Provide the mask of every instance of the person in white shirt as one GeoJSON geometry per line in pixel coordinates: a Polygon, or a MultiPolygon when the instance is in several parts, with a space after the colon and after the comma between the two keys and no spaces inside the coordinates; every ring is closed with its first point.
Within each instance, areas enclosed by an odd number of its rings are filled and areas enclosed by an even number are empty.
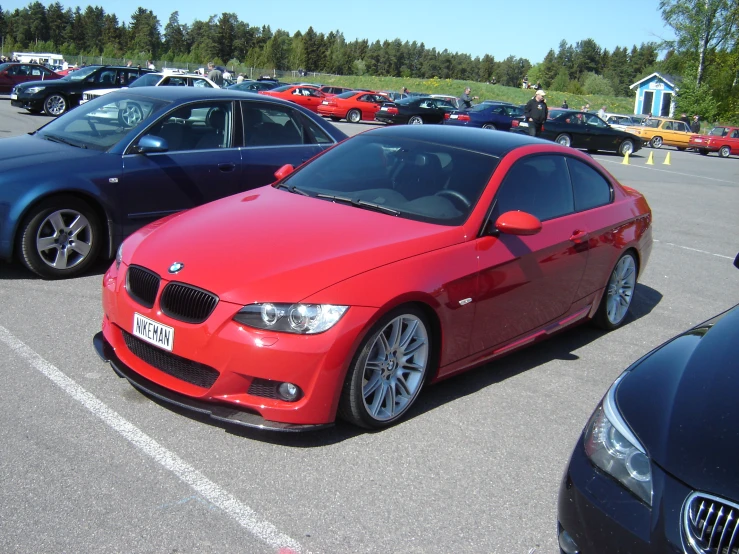
{"type": "Polygon", "coordinates": [[[598,117],[599,117],[604,120],[606,119],[606,106],[602,106],[600,110],[599,109],[597,113],[598,117]]]}

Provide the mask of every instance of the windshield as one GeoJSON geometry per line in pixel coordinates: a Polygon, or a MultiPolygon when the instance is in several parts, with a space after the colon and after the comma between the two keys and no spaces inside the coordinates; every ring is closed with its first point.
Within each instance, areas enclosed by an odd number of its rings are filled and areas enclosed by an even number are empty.
{"type": "Polygon", "coordinates": [[[708,134],[708,135],[713,136],[718,136],[722,137],[727,135],[728,133],[728,129],[724,127],[713,127],[708,134]]]}
{"type": "Polygon", "coordinates": [[[159,82],[162,77],[161,75],[151,74],[144,74],[137,78],[129,86],[129,88],[137,87],[150,86],[155,86],[159,82]]]}
{"type": "Polygon", "coordinates": [[[87,78],[93,72],[100,68],[100,66],[87,66],[71,72],[62,78],[62,79],[70,81],[81,81],[87,78]]]}
{"type": "Polygon", "coordinates": [[[302,191],[312,196],[320,195],[327,200],[351,204],[363,209],[373,209],[404,218],[444,225],[459,225],[466,221],[488,182],[499,160],[493,156],[451,146],[399,138],[368,134],[364,136],[356,136],[340,144],[286,178],[281,184],[287,188],[302,191]]]}
{"type": "Polygon", "coordinates": [[[63,116],[51,122],[38,131],[38,136],[45,139],[60,142],[87,149],[106,151],[115,145],[135,127],[150,123],[151,116],[169,102],[142,97],[131,98],[120,93],[112,93],[98,98],[81,105],[63,116]]]}
{"type": "Polygon", "coordinates": [[[4,64],[0,64],[0,71],[4,71],[7,70],[10,65],[10,63],[2,63],[4,64]]]}

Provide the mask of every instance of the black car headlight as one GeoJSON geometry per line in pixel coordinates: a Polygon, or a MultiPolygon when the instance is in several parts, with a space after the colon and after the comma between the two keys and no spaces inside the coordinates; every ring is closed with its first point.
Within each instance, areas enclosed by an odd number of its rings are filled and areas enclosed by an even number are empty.
{"type": "Polygon", "coordinates": [[[46,87],[42,86],[36,86],[25,89],[24,93],[25,92],[29,94],[36,94],[44,90],[45,90],[46,87]]]}
{"type": "Polygon", "coordinates": [[[268,303],[258,303],[246,306],[235,315],[233,319],[248,326],[259,329],[302,334],[315,334],[324,332],[334,326],[341,318],[349,307],[324,304],[300,304],[268,303]]]}
{"type": "Polygon", "coordinates": [[[590,419],[585,430],[584,441],[586,456],[599,468],[613,477],[625,487],[648,505],[652,506],[652,483],[651,462],[645,450],[619,413],[615,403],[615,392],[623,376],[615,382],[590,419]]]}

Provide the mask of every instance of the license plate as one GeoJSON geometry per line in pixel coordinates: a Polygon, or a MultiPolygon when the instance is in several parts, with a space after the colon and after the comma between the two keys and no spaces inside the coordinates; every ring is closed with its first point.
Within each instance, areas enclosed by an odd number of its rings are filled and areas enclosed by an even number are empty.
{"type": "Polygon", "coordinates": [[[327,101],[323,101],[322,103],[323,105],[327,105],[330,103],[327,101]]]}
{"type": "Polygon", "coordinates": [[[388,109],[387,107],[384,107],[380,108],[380,111],[387,111],[388,109]]]}
{"type": "Polygon", "coordinates": [[[11,93],[10,98],[12,100],[17,100],[17,94],[13,93],[11,93]]]}
{"type": "Polygon", "coordinates": [[[700,143],[704,142],[703,141],[702,139],[694,139],[693,142],[700,143]]]}
{"type": "Polygon", "coordinates": [[[523,127],[527,127],[529,126],[528,122],[521,122],[520,121],[519,126],[523,127]]]}
{"type": "Polygon", "coordinates": [[[170,327],[136,313],[134,313],[133,334],[137,337],[149,343],[171,352],[173,348],[174,334],[174,329],[170,327]]]}
{"type": "Polygon", "coordinates": [[[450,117],[450,119],[458,119],[458,114],[451,114],[450,117]]]}

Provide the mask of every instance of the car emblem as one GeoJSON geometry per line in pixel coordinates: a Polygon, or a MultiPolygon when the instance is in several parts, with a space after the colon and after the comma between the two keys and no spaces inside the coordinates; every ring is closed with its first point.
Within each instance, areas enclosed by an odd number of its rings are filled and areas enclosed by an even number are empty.
{"type": "Polygon", "coordinates": [[[184,268],[184,264],[180,262],[175,262],[169,267],[168,272],[172,274],[178,273],[180,271],[184,268]]]}

